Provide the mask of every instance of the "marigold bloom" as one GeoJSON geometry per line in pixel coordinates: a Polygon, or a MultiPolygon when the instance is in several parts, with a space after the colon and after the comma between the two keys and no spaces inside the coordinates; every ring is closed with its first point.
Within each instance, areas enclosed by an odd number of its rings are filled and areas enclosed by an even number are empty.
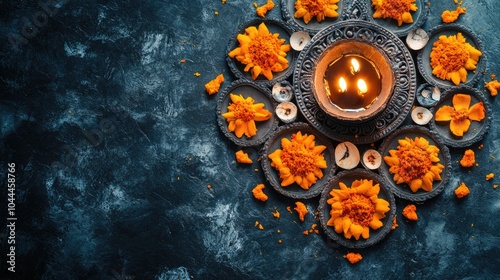
{"type": "Polygon", "coordinates": [[[269,80],[273,80],[273,72],[280,72],[288,68],[288,61],[286,58],[287,54],[291,49],[290,44],[284,44],[285,39],[279,39],[279,33],[271,34],[264,22],[257,27],[251,26],[245,29],[245,34],[238,34],[237,39],[240,45],[228,53],[229,57],[234,58],[241,63],[245,65],[244,71],[246,72],[251,71],[252,79],[255,80],[261,73],[269,80]]]}
{"type": "Polygon", "coordinates": [[[302,189],[308,190],[317,180],[323,178],[323,173],[321,169],[327,168],[327,163],[322,152],[327,148],[323,145],[316,146],[315,141],[315,135],[303,134],[299,131],[292,135],[290,140],[286,138],[281,139],[281,143],[282,149],[278,149],[276,150],[268,156],[271,160],[271,166],[276,168],[279,172],[279,176],[281,180],[281,186],[286,187],[296,182],[302,189]]]}
{"type": "Polygon", "coordinates": [[[450,121],[450,129],[453,134],[460,137],[464,135],[468,130],[472,121],[482,121],[485,117],[485,108],[483,102],[479,102],[471,106],[470,107],[471,99],[471,95],[458,93],[453,96],[452,102],[453,106],[445,105],[441,107],[436,111],[435,116],[435,121],[450,121]]]}
{"type": "Polygon", "coordinates": [[[413,19],[411,13],[418,10],[415,0],[372,0],[372,5],[375,9],[373,16],[373,18],[390,18],[395,20],[398,22],[398,26],[401,26],[403,22],[406,23],[412,23],[413,19]]]}
{"type": "Polygon", "coordinates": [[[334,18],[338,17],[337,11],[338,7],[336,4],[341,0],[297,0],[295,3],[295,9],[294,18],[303,18],[305,25],[309,23],[311,19],[315,17],[318,22],[322,22],[326,17],[334,18]]]}
{"type": "Polygon", "coordinates": [[[466,38],[460,32],[455,35],[445,36],[447,35],[441,35],[438,40],[434,42],[433,47],[430,53],[430,64],[432,68],[432,74],[443,80],[451,80],[456,85],[467,80],[467,70],[474,70],[482,53],[470,44],[466,42],[466,38]]]}
{"type": "Polygon", "coordinates": [[[382,220],[390,209],[390,202],[378,197],[380,190],[380,184],[373,184],[373,180],[361,179],[353,182],[349,188],[344,182],[339,182],[340,189],[332,189],[330,192],[331,198],[326,201],[331,205],[330,218],[327,222],[327,226],[333,226],[336,233],[343,233],[345,238],[349,239],[353,236],[357,241],[361,237],[368,240],[370,233],[370,228],[376,230],[383,226],[382,220]]]}
{"type": "Polygon", "coordinates": [[[265,121],[272,117],[272,113],[265,109],[264,110],[265,103],[258,103],[254,104],[254,99],[250,97],[245,98],[241,95],[230,93],[230,98],[232,102],[227,108],[228,112],[221,114],[229,122],[228,129],[229,132],[235,132],[236,136],[241,139],[244,133],[246,137],[251,137],[257,134],[257,129],[255,121],[265,121]]]}
{"type": "Polygon", "coordinates": [[[441,180],[440,174],[444,168],[444,165],[440,164],[440,160],[438,156],[439,152],[439,148],[433,145],[430,145],[429,141],[422,137],[415,137],[414,140],[407,137],[403,139],[398,140],[399,145],[396,150],[389,150],[390,156],[385,156],[384,160],[389,166],[389,172],[394,175],[393,180],[398,184],[406,183],[414,193],[421,189],[428,192],[432,190],[433,180],[441,180]]]}
{"type": "Polygon", "coordinates": [[[457,189],[454,190],[454,192],[457,197],[458,198],[462,198],[468,195],[470,192],[469,188],[462,182],[457,189]]]}

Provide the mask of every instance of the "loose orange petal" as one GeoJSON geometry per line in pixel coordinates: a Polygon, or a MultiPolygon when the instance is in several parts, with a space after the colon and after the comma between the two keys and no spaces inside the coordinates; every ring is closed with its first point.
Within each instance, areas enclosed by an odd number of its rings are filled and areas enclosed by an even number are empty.
{"type": "Polygon", "coordinates": [[[460,94],[460,93],[454,95],[452,100],[453,106],[454,107],[456,111],[467,110],[469,109],[470,104],[471,100],[471,96],[467,94],[460,94]]]}
{"type": "Polygon", "coordinates": [[[436,111],[435,116],[435,120],[438,121],[449,121],[451,120],[454,113],[455,113],[455,109],[453,107],[446,105],[444,105],[436,111]]]}
{"type": "Polygon", "coordinates": [[[485,118],[485,110],[483,102],[478,102],[470,107],[468,111],[468,118],[471,120],[476,121],[480,121],[485,118]]]}

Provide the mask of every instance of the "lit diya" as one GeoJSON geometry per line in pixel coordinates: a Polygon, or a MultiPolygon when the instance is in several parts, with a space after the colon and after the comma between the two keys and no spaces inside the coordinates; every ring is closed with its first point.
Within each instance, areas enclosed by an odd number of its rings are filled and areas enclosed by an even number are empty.
{"type": "Polygon", "coordinates": [[[374,116],[385,108],[386,102],[391,95],[394,84],[394,76],[389,59],[378,49],[370,44],[353,40],[345,40],[335,44],[327,51],[318,63],[314,79],[315,93],[319,106],[327,113],[341,120],[354,121],[365,120],[374,116]]]}

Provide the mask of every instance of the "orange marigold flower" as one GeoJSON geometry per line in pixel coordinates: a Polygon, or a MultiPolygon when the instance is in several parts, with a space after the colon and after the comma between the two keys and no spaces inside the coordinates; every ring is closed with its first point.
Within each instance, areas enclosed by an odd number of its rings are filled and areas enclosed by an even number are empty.
{"type": "Polygon", "coordinates": [[[373,184],[373,180],[361,179],[353,182],[349,188],[342,181],[339,184],[340,189],[332,189],[330,193],[331,198],[326,201],[331,205],[330,218],[327,222],[327,226],[333,226],[336,233],[343,233],[345,238],[349,239],[353,237],[357,240],[361,237],[368,239],[370,235],[370,228],[376,230],[383,226],[382,220],[390,209],[390,202],[378,197],[380,190],[380,184],[373,184]]]}
{"type": "Polygon", "coordinates": [[[235,132],[236,136],[241,139],[244,133],[246,137],[251,137],[257,134],[257,129],[255,121],[265,121],[272,117],[272,113],[264,108],[265,104],[263,103],[258,103],[254,104],[254,99],[251,97],[243,98],[243,96],[230,93],[230,98],[232,102],[227,108],[228,112],[221,114],[229,122],[228,129],[229,132],[235,132]]]}
{"type": "Polygon", "coordinates": [[[295,205],[297,206],[293,209],[299,214],[299,218],[301,222],[303,222],[306,214],[308,213],[308,211],[304,203],[300,202],[296,202],[295,205]]]}
{"type": "Polygon", "coordinates": [[[384,160],[389,166],[389,172],[394,175],[393,180],[398,184],[406,183],[414,193],[421,189],[428,192],[432,190],[432,185],[434,180],[442,180],[440,175],[445,166],[441,164],[438,156],[439,152],[439,148],[433,145],[430,145],[429,141],[422,137],[415,137],[414,140],[407,137],[403,139],[398,140],[399,145],[396,150],[389,150],[389,156],[385,156],[384,160]]]}
{"type": "Polygon", "coordinates": [[[267,3],[259,7],[256,3],[254,3],[256,7],[256,14],[261,17],[266,17],[264,16],[268,13],[267,12],[274,8],[275,5],[272,0],[268,0],[267,3]]]}
{"type": "Polygon", "coordinates": [[[413,19],[411,13],[418,10],[415,0],[372,0],[372,5],[375,9],[373,16],[373,18],[390,18],[395,20],[398,22],[398,26],[401,26],[403,22],[406,23],[412,23],[413,19]]]}
{"type": "Polygon", "coordinates": [[[470,44],[466,42],[466,38],[460,32],[455,35],[445,36],[447,35],[441,35],[438,40],[434,42],[433,47],[430,53],[430,64],[432,68],[432,74],[443,80],[451,80],[456,85],[467,80],[467,70],[474,70],[482,53],[470,44]]]}
{"type": "Polygon", "coordinates": [[[350,252],[343,256],[343,257],[347,259],[351,264],[354,264],[362,260],[362,255],[358,253],[357,253],[350,252]]]}
{"type": "Polygon", "coordinates": [[[279,176],[281,180],[281,186],[286,187],[296,182],[302,189],[308,190],[317,180],[323,177],[322,169],[327,168],[327,163],[324,157],[323,151],[327,148],[323,145],[316,146],[315,141],[315,135],[303,134],[299,131],[292,135],[290,140],[286,138],[281,139],[281,149],[276,150],[268,156],[271,160],[271,166],[276,168],[279,172],[279,176]]]}
{"type": "Polygon", "coordinates": [[[254,162],[249,158],[248,154],[243,151],[244,150],[240,150],[235,153],[235,154],[237,162],[245,164],[250,164],[254,162]]]}
{"type": "Polygon", "coordinates": [[[490,91],[490,95],[492,96],[496,96],[498,93],[499,88],[500,90],[500,82],[497,80],[493,80],[489,82],[485,82],[485,87],[490,91]]]}
{"type": "Polygon", "coordinates": [[[403,216],[410,220],[416,221],[418,220],[418,216],[416,212],[417,209],[415,205],[413,204],[409,204],[404,208],[402,212],[403,216]]]}
{"type": "Polygon", "coordinates": [[[338,17],[337,11],[338,7],[336,4],[341,0],[297,0],[295,3],[295,9],[294,18],[302,18],[307,25],[314,16],[318,22],[322,22],[326,17],[334,18],[338,17]]]}
{"type": "Polygon", "coordinates": [[[468,195],[470,192],[469,188],[462,182],[457,189],[454,190],[454,192],[457,197],[458,198],[462,198],[468,195]]]}
{"type": "Polygon", "coordinates": [[[466,12],[466,8],[462,8],[460,5],[453,11],[447,10],[443,11],[442,15],[441,16],[443,22],[446,23],[450,23],[454,22],[458,19],[459,15],[467,13],[466,12]]]}
{"type": "Polygon", "coordinates": [[[224,81],[224,77],[223,74],[219,74],[216,78],[210,81],[206,84],[205,83],[205,88],[206,90],[209,94],[210,95],[214,94],[218,92],[221,85],[224,81]]]}
{"type": "Polygon", "coordinates": [[[241,63],[245,65],[244,71],[246,72],[251,71],[252,79],[255,80],[261,73],[269,80],[273,80],[273,72],[280,72],[288,68],[288,61],[286,58],[287,54],[291,49],[290,44],[285,44],[285,39],[279,39],[279,33],[271,34],[264,22],[257,27],[251,26],[245,29],[245,34],[238,34],[237,39],[240,45],[228,53],[229,57],[234,58],[241,63]]]}
{"type": "Polygon", "coordinates": [[[255,198],[264,202],[267,201],[268,197],[263,191],[263,190],[265,187],[265,185],[263,184],[257,184],[252,191],[252,193],[255,198]]]}
{"type": "Polygon", "coordinates": [[[470,107],[471,100],[471,96],[467,94],[458,93],[453,96],[452,102],[453,106],[445,105],[441,107],[436,111],[435,116],[435,121],[450,121],[450,129],[453,134],[460,137],[464,135],[468,130],[472,121],[482,121],[485,117],[485,108],[483,102],[479,102],[471,106],[470,107]]]}
{"type": "Polygon", "coordinates": [[[460,165],[463,167],[471,167],[474,165],[475,161],[475,154],[473,150],[469,149],[465,151],[463,156],[461,160],[460,161],[460,165]]]}

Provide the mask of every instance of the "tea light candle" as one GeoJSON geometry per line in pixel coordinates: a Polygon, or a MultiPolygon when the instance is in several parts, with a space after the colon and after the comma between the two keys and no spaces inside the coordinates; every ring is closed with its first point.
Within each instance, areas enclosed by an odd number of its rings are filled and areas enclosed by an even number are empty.
{"type": "Polygon", "coordinates": [[[282,102],[289,101],[293,98],[293,93],[292,86],[289,82],[285,80],[285,81],[278,82],[273,85],[272,91],[272,95],[274,99],[278,102],[282,102]]]}
{"type": "Polygon", "coordinates": [[[360,111],[368,108],[377,98],[380,93],[382,83],[380,74],[375,64],[363,56],[355,54],[351,54],[343,56],[329,64],[324,77],[324,84],[326,91],[331,103],[335,105],[339,108],[346,111],[360,111]]]}
{"type": "Polygon", "coordinates": [[[287,101],[285,102],[281,102],[276,108],[275,112],[279,119],[285,123],[289,123],[294,122],[297,116],[297,108],[295,104],[291,102],[287,101]]]}
{"type": "Polygon", "coordinates": [[[293,49],[297,51],[299,51],[303,50],[306,45],[311,41],[311,38],[308,33],[302,31],[298,31],[293,33],[290,38],[290,44],[293,49]]]}

